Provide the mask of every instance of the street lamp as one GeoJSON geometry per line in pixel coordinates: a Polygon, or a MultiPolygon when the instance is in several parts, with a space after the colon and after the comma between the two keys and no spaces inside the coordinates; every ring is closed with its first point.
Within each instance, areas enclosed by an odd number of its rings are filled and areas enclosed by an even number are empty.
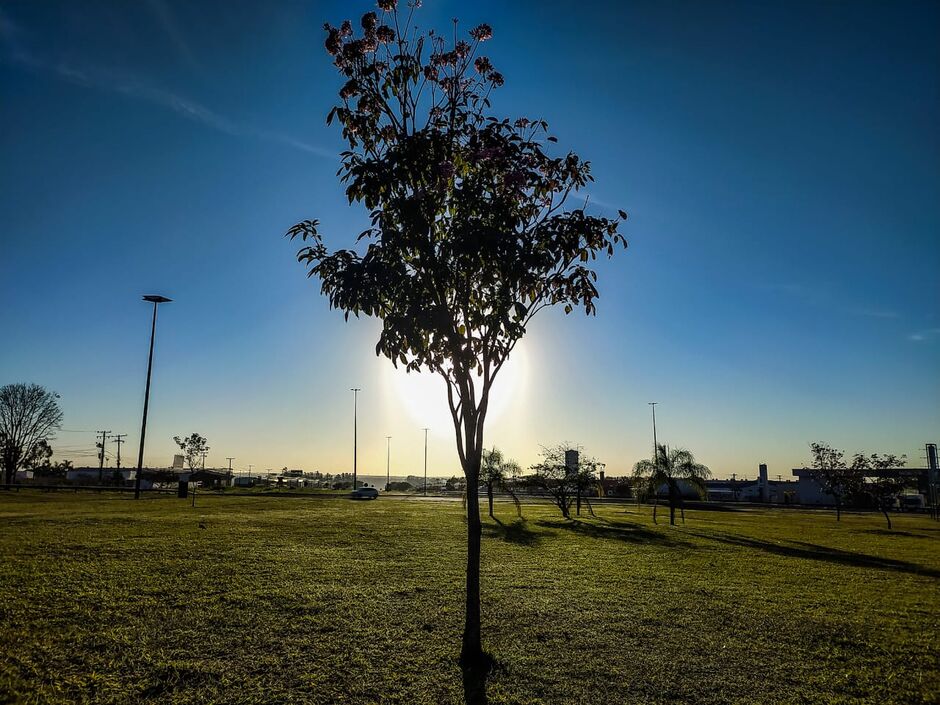
{"type": "Polygon", "coordinates": [[[425,497],[427,493],[427,455],[428,433],[429,428],[423,428],[425,433],[424,454],[424,484],[423,493],[425,497]]]}
{"type": "Polygon", "coordinates": [[[654,442],[654,462],[658,470],[658,445],[656,431],[656,426],[655,407],[659,402],[649,402],[648,405],[650,405],[652,410],[652,419],[654,442]]]}
{"type": "Polygon", "coordinates": [[[386,491],[389,491],[390,479],[390,444],[391,436],[386,436],[387,442],[387,478],[386,491]]]}
{"type": "Polygon", "coordinates": [[[158,295],[144,295],[143,300],[153,303],[152,326],[149,353],[141,431],[137,469],[135,479],[135,500],[140,498],[141,478],[143,463],[150,388],[151,382],[155,329],[157,314],[157,308],[159,304],[171,302],[171,299],[158,295]]]}
{"type": "Polygon", "coordinates": [[[357,407],[358,393],[362,388],[352,388],[349,390],[354,392],[354,456],[353,479],[353,490],[357,489],[357,407]]]}

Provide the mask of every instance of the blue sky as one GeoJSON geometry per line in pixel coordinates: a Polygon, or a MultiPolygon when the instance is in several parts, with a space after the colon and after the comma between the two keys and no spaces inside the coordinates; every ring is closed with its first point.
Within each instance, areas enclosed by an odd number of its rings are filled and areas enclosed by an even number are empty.
{"type": "MultiPolygon", "coordinates": [[[[719,475],[755,475],[759,461],[781,475],[807,460],[809,441],[826,440],[849,451],[906,453],[919,465],[924,443],[940,436],[940,40],[940,5],[933,2],[681,2],[571,3],[427,2],[418,17],[426,28],[488,21],[496,34],[486,50],[508,81],[493,100],[496,114],[547,118],[561,144],[593,162],[595,209],[625,208],[630,250],[601,266],[597,318],[548,312],[533,326],[499,393],[501,408],[486,437],[525,464],[535,461],[540,444],[578,443],[622,474],[651,447],[648,401],[657,400],[660,439],[688,447],[719,475]]],[[[330,245],[347,246],[364,220],[362,210],[348,207],[335,177],[341,135],[324,124],[340,81],[322,47],[322,27],[370,8],[346,2],[42,2],[0,0],[0,331],[0,383],[34,381],[60,392],[66,420],[56,455],[86,462],[96,428],[128,433],[123,455],[136,458],[150,315],[139,296],[153,291],[176,299],[160,315],[146,459],[155,466],[170,462],[173,435],[199,431],[211,440],[210,464],[262,468],[286,466],[337,472],[351,467],[352,386],[360,386],[360,472],[384,472],[386,435],[393,435],[393,474],[419,471],[425,426],[430,426],[429,461],[432,475],[459,471],[441,390],[435,382],[402,378],[374,354],[376,323],[343,321],[303,273],[282,233],[299,218],[318,217],[330,245]]]]}

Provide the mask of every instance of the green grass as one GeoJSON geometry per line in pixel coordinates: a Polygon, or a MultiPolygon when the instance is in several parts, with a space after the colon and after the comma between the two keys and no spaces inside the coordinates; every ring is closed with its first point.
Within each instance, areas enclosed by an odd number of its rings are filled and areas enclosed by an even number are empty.
{"type": "MultiPolygon", "coordinates": [[[[196,508],[172,497],[131,498],[0,493],[0,702],[333,703],[457,703],[463,698],[457,659],[461,626],[465,527],[458,504],[383,499],[377,502],[297,497],[201,497],[196,508]]],[[[548,505],[525,506],[526,522],[515,522],[511,505],[497,505],[504,525],[486,522],[483,552],[484,641],[499,664],[488,684],[490,703],[936,703],[940,680],[936,645],[940,622],[940,525],[923,516],[898,516],[891,534],[878,517],[809,512],[688,512],[685,526],[652,525],[648,509],[605,506],[597,518],[565,523],[548,505]]]]}

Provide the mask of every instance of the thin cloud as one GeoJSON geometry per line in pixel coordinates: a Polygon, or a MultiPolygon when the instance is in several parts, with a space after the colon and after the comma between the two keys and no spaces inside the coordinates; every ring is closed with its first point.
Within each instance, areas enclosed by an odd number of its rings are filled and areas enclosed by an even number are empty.
{"type": "Polygon", "coordinates": [[[940,328],[930,328],[919,331],[913,333],[908,336],[908,340],[914,342],[922,342],[930,340],[940,336],[940,328]]]}
{"type": "Polygon", "coordinates": [[[48,74],[74,85],[111,92],[169,110],[186,119],[222,133],[235,137],[248,137],[282,145],[327,159],[335,160],[338,156],[331,151],[278,132],[261,129],[233,120],[197,102],[175,93],[154,86],[134,76],[104,68],[47,59],[25,50],[20,42],[22,32],[16,24],[0,11],[0,37],[4,46],[3,59],[31,71],[48,74]]]}
{"type": "Polygon", "coordinates": [[[174,45],[179,56],[188,66],[202,75],[204,72],[202,66],[198,63],[190,46],[179,26],[169,5],[163,0],[148,0],[148,5],[152,13],[156,17],[164,31],[174,45]]]}
{"type": "Polygon", "coordinates": [[[873,309],[855,309],[850,312],[860,316],[883,319],[896,319],[901,316],[896,312],[891,310],[873,309]]]}
{"type": "Polygon", "coordinates": [[[901,315],[894,310],[876,307],[871,308],[846,306],[833,301],[833,295],[826,292],[823,288],[796,282],[760,284],[760,288],[771,291],[781,292],[810,306],[841,314],[886,320],[900,319],[901,315]]]}

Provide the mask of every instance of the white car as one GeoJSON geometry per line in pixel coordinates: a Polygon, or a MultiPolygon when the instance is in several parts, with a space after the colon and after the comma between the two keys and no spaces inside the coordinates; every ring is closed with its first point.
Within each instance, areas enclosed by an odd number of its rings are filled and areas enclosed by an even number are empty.
{"type": "Polygon", "coordinates": [[[377,499],[379,495],[378,489],[371,487],[365,487],[353,490],[350,496],[354,499],[377,499]]]}

